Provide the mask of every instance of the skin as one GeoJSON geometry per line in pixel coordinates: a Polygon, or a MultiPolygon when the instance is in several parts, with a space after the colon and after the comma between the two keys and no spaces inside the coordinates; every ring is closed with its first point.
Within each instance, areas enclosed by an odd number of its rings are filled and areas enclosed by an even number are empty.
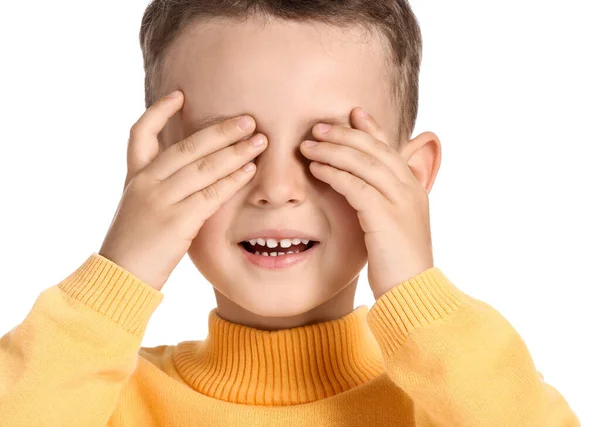
{"type": "Polygon", "coordinates": [[[266,135],[268,146],[255,160],[257,171],[250,182],[222,205],[218,211],[206,221],[188,251],[191,260],[204,277],[212,284],[216,297],[218,314],[226,320],[265,330],[277,330],[340,318],[354,310],[354,297],[360,272],[368,261],[364,235],[355,211],[344,197],[311,173],[308,160],[300,150],[301,141],[314,138],[312,126],[325,117],[344,115],[348,121],[340,126],[352,128],[350,114],[357,105],[365,108],[380,125],[387,141],[393,141],[414,174],[429,192],[440,163],[439,138],[429,131],[409,141],[395,141],[398,117],[387,91],[383,45],[378,37],[370,37],[360,28],[343,29],[316,23],[311,24],[272,20],[267,24],[260,18],[250,18],[244,24],[222,19],[193,24],[174,41],[166,55],[165,70],[161,93],[179,89],[185,94],[185,103],[181,111],[171,118],[160,135],[161,151],[202,128],[194,125],[198,118],[207,114],[241,115],[250,114],[257,123],[256,131],[266,135]],[[247,263],[236,244],[250,233],[261,228],[289,228],[307,231],[318,236],[321,246],[309,261],[283,270],[266,270],[247,263]]]}

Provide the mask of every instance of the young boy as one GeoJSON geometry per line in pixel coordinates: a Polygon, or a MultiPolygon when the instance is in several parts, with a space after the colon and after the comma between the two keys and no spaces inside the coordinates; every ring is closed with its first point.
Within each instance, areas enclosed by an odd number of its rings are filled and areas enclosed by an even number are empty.
{"type": "Polygon", "coordinates": [[[418,24],[407,2],[400,0],[340,1],[164,0],[151,2],[145,13],[140,36],[146,74],[146,112],[132,128],[128,151],[128,169],[123,196],[101,248],[58,285],[43,291],[25,320],[0,340],[0,426],[305,426],[534,426],[555,427],[581,425],[562,395],[538,374],[524,341],[505,318],[492,307],[462,292],[433,263],[427,199],[440,165],[441,153],[439,138],[429,131],[410,139],[417,114],[421,38],[418,24]],[[186,252],[214,288],[218,306],[208,314],[209,333],[206,340],[139,349],[149,318],[163,298],[161,288],[186,252]],[[352,306],[359,273],[368,260],[368,280],[376,300],[372,308],[352,306]]]}

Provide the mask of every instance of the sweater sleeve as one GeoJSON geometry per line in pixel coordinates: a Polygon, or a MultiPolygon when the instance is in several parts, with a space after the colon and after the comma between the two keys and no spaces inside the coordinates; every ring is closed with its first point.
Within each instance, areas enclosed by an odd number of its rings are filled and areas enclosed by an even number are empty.
{"type": "Polygon", "coordinates": [[[59,284],[44,290],[39,296],[25,319],[0,339],[0,427],[42,426],[81,427],[106,426],[116,405],[122,384],[136,369],[137,355],[149,318],[162,300],[164,294],[152,288],[118,265],[94,252],[81,266],[59,284]]]}
{"type": "Polygon", "coordinates": [[[507,320],[491,306],[462,292],[449,281],[439,268],[433,267],[397,285],[378,298],[367,316],[368,323],[381,348],[386,373],[395,384],[406,392],[414,402],[415,426],[504,427],[508,426],[531,427],[574,427],[582,425],[562,395],[554,388],[543,381],[523,340],[507,320]]]}

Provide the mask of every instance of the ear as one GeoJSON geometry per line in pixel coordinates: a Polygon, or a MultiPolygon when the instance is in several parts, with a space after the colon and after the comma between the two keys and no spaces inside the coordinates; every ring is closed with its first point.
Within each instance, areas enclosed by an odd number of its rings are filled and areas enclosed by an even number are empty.
{"type": "Polygon", "coordinates": [[[441,163],[441,144],[439,138],[432,132],[425,132],[410,140],[405,142],[400,149],[400,153],[402,157],[406,162],[413,174],[427,192],[431,191],[441,163]]]}

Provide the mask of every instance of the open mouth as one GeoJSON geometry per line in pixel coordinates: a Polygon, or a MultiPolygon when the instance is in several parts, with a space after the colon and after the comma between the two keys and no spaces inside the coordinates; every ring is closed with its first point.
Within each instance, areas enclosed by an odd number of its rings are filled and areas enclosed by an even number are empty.
{"type": "Polygon", "coordinates": [[[256,255],[273,256],[278,255],[276,256],[304,252],[320,242],[316,241],[309,241],[305,243],[301,241],[295,244],[293,243],[288,247],[282,247],[280,242],[274,247],[270,247],[256,243],[253,245],[248,241],[238,243],[248,252],[256,255]]]}

